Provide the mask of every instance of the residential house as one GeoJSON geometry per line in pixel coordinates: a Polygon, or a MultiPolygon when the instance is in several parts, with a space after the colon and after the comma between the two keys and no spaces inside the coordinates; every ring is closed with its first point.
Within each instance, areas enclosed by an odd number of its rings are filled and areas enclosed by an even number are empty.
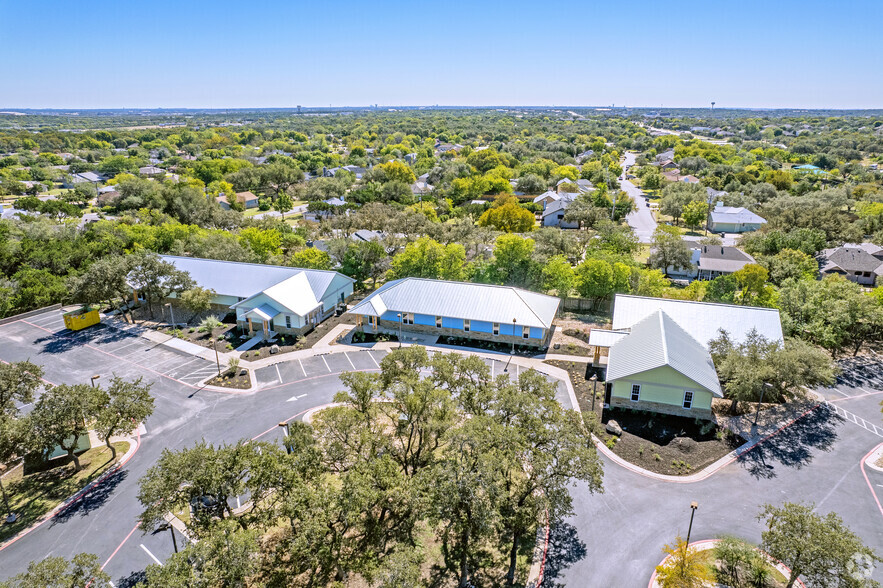
{"type": "Polygon", "coordinates": [[[593,191],[594,187],[591,181],[584,179],[572,180],[565,178],[563,178],[557,182],[556,189],[560,192],[570,186],[576,186],[580,194],[581,193],[588,193],[593,191]]]}
{"type": "Polygon", "coordinates": [[[405,163],[412,164],[416,162],[417,158],[418,157],[416,153],[409,153],[404,156],[405,163]]]}
{"type": "Polygon", "coordinates": [[[409,331],[431,336],[447,336],[544,348],[548,346],[552,333],[552,322],[560,302],[558,298],[512,287],[416,278],[405,278],[388,282],[348,311],[363,329],[371,332],[386,331],[390,332],[409,331]]]}
{"type": "Polygon", "coordinates": [[[152,165],[149,166],[141,167],[139,169],[139,175],[147,177],[155,177],[164,175],[167,171],[163,169],[152,165]]]}
{"type": "Polygon", "coordinates": [[[433,191],[434,187],[425,181],[417,180],[416,182],[410,185],[411,192],[416,196],[422,196],[429,195],[433,191]]]}
{"type": "Polygon", "coordinates": [[[738,233],[749,232],[757,230],[768,221],[744,207],[731,207],[723,206],[722,202],[717,202],[716,206],[710,213],[710,219],[709,230],[714,232],[731,233],[738,233]]]}
{"type": "Polygon", "coordinates": [[[277,334],[304,334],[335,312],[336,308],[352,296],[354,280],[337,272],[288,267],[164,255],[162,259],[189,273],[198,286],[215,291],[212,301],[213,308],[223,314],[234,311],[238,326],[252,335],[262,333],[265,339],[277,334]]]}
{"type": "Polygon", "coordinates": [[[870,243],[847,243],[839,247],[826,249],[817,256],[820,263],[820,273],[823,275],[839,274],[854,282],[866,286],[874,286],[878,278],[883,275],[883,247],[870,243]]]}
{"type": "MultiPolygon", "coordinates": [[[[235,200],[246,209],[257,208],[259,204],[259,200],[258,197],[249,191],[235,193],[235,200]]],[[[221,207],[226,210],[230,210],[231,208],[226,196],[227,195],[222,194],[216,197],[216,200],[221,207]]]]}
{"type": "Polygon", "coordinates": [[[679,169],[675,169],[670,171],[666,171],[661,174],[664,179],[668,181],[675,182],[680,181],[682,177],[679,169]]]}
{"type": "Polygon", "coordinates": [[[608,348],[605,403],[611,407],[631,408],[694,418],[712,419],[712,399],[723,395],[709,350],[709,342],[718,337],[723,329],[735,343],[745,342],[750,333],[755,332],[772,341],[784,342],[778,309],[622,295],[616,295],[614,302],[613,321],[611,330],[593,329],[590,334],[590,344],[596,347],[595,363],[600,365],[600,348],[608,348]]]}
{"type": "Polygon", "coordinates": [[[559,193],[555,191],[549,190],[538,196],[533,199],[533,203],[540,203],[543,205],[543,209],[545,209],[546,205],[552,202],[556,201],[560,199],[559,193]]]}
{"type": "Polygon", "coordinates": [[[749,264],[756,263],[755,258],[735,247],[727,246],[705,245],[699,249],[699,255],[696,270],[696,278],[700,280],[710,280],[722,275],[728,275],[740,270],[749,264]]]}
{"type": "Polygon", "coordinates": [[[571,228],[579,228],[579,223],[574,221],[565,221],[564,218],[567,209],[573,201],[579,195],[575,193],[561,193],[559,198],[545,205],[541,214],[542,226],[548,227],[571,228]]]}
{"type": "Polygon", "coordinates": [[[679,181],[686,183],[692,184],[696,184],[700,183],[700,180],[696,177],[692,175],[688,175],[681,177],[679,181]]]}
{"type": "Polygon", "coordinates": [[[669,159],[664,159],[666,160],[657,161],[654,165],[658,166],[660,170],[667,171],[677,170],[678,166],[673,160],[669,159]]]}
{"type": "Polygon", "coordinates": [[[97,184],[108,179],[104,176],[90,171],[68,175],[63,182],[63,187],[70,189],[74,188],[78,184],[86,183],[97,184]]]}

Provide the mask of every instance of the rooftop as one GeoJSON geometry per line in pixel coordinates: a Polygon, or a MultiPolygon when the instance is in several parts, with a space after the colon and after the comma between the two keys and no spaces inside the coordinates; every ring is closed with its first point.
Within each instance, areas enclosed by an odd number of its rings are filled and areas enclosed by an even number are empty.
{"type": "Polygon", "coordinates": [[[558,298],[512,287],[416,278],[404,278],[386,283],[348,312],[354,314],[380,316],[388,310],[435,316],[486,321],[500,323],[510,323],[515,319],[515,324],[550,329],[560,302],[558,298]]]}

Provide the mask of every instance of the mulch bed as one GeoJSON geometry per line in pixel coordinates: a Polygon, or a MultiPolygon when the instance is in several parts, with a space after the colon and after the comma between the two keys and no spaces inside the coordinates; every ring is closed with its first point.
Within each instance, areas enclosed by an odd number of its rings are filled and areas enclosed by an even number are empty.
{"type": "MultiPolygon", "coordinates": [[[[437,343],[447,345],[466,347],[511,354],[513,347],[511,343],[506,343],[458,337],[442,336],[438,338],[437,343]]],[[[538,353],[543,352],[539,348],[520,345],[514,345],[515,355],[525,357],[532,357],[538,353]]]]}
{"type": "Polygon", "coordinates": [[[394,342],[399,340],[397,334],[383,333],[373,333],[361,331],[356,331],[352,336],[352,343],[356,344],[361,343],[366,343],[387,342],[392,341],[394,342]]]}
{"type": "Polygon", "coordinates": [[[216,386],[234,389],[247,389],[251,387],[251,383],[247,369],[242,368],[235,372],[228,370],[222,372],[221,376],[217,376],[206,382],[207,385],[216,386]]]}
{"type": "Polygon", "coordinates": [[[552,360],[545,363],[564,369],[568,372],[581,410],[585,413],[592,412],[592,383],[586,378],[597,372],[599,379],[596,385],[597,393],[594,412],[602,424],[602,431],[597,435],[614,453],[633,464],[653,472],[668,475],[688,475],[704,468],[744,443],[743,439],[712,423],[705,421],[650,412],[619,409],[603,409],[603,397],[605,385],[601,379],[603,370],[596,370],[586,363],[552,360]],[[611,419],[616,420],[623,429],[623,434],[618,438],[603,431],[603,426],[611,419]]]}

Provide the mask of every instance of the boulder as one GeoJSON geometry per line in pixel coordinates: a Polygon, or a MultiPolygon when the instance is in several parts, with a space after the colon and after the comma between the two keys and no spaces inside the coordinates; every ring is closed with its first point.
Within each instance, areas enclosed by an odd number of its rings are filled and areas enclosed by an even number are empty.
{"type": "Polygon", "coordinates": [[[606,431],[611,434],[621,436],[623,432],[622,428],[616,420],[610,420],[606,425],[606,431]]]}
{"type": "Polygon", "coordinates": [[[676,437],[668,444],[684,453],[690,453],[694,451],[698,446],[698,442],[691,438],[687,437],[676,437]]]}
{"type": "Polygon", "coordinates": [[[271,354],[275,354],[279,353],[280,349],[278,345],[276,344],[275,344],[270,347],[269,352],[271,354]]]}
{"type": "Polygon", "coordinates": [[[241,376],[247,376],[248,372],[246,368],[241,368],[238,375],[241,376]]]}

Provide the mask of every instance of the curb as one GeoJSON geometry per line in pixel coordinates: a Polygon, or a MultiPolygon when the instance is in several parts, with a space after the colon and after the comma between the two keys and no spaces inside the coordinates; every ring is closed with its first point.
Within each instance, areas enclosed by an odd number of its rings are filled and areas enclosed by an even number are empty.
{"type": "Polygon", "coordinates": [[[878,471],[883,472],[883,467],[876,465],[876,463],[883,455],[883,443],[878,444],[863,460],[864,465],[874,470],[878,471]]]}
{"type": "MultiPolygon", "coordinates": [[[[790,577],[791,569],[786,566],[781,562],[773,558],[767,553],[759,548],[755,547],[755,551],[759,553],[774,567],[787,578],[790,577]]],[[[698,552],[709,550],[714,548],[721,539],[709,539],[693,542],[688,545],[688,549],[693,548],[698,552]]],[[[660,588],[656,582],[657,574],[655,567],[649,582],[648,588],[660,588]]],[[[799,578],[795,580],[794,586],[801,588],[807,588],[799,578]]],[[[672,556],[668,554],[656,567],[658,567],[665,564],[672,556]]]]}
{"type": "Polygon", "coordinates": [[[538,588],[543,582],[545,567],[550,540],[550,526],[548,522],[537,531],[538,539],[542,532],[542,540],[537,542],[534,550],[532,563],[528,573],[528,577],[525,584],[525,588],[538,588]]]}
{"type": "Polygon", "coordinates": [[[129,442],[129,448],[116,464],[90,483],[47,513],[38,518],[31,526],[21,531],[13,537],[0,545],[0,551],[2,551],[30,533],[48,521],[78,502],[90,492],[113,474],[120,470],[134,455],[140,447],[140,439],[141,435],[139,431],[136,437],[129,437],[121,439],[129,442]]]}

